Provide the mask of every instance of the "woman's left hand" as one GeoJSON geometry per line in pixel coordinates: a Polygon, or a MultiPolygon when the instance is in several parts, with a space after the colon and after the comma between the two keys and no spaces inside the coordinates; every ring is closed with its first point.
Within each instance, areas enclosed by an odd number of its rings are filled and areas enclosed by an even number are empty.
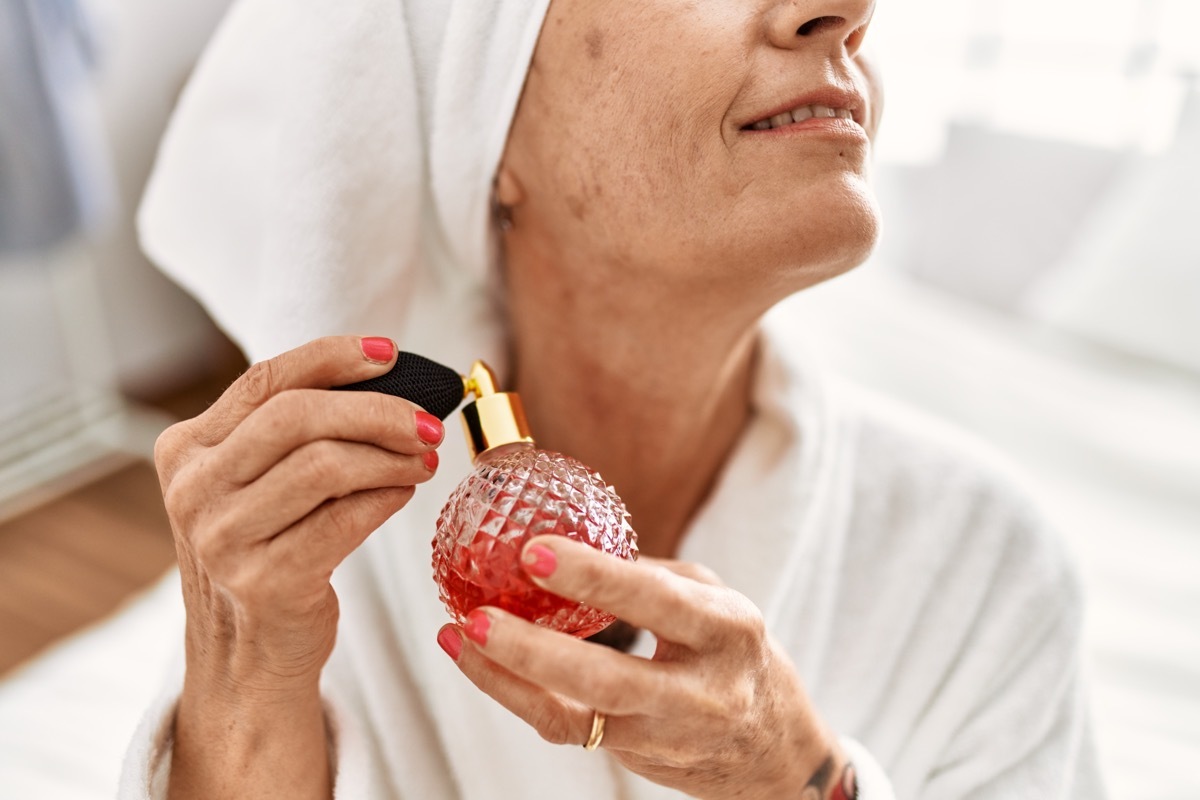
{"type": "Polygon", "coordinates": [[[557,535],[533,538],[523,550],[522,564],[534,582],[551,592],[611,612],[626,622],[654,633],[659,643],[651,661],[535,625],[494,607],[473,610],[464,629],[446,625],[439,634],[439,641],[472,682],[555,744],[584,744],[592,733],[593,709],[607,715],[602,746],[629,769],[653,781],[701,798],[839,798],[854,779],[843,753],[812,707],[789,658],[767,632],[760,612],[746,597],[722,585],[705,567],[645,558],[636,563],[619,560],[557,535]]]}

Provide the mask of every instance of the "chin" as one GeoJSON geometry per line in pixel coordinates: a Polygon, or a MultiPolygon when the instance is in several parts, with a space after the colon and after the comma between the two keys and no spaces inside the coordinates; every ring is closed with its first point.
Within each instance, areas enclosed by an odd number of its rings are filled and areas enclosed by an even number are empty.
{"type": "Polygon", "coordinates": [[[773,293],[777,300],[845,273],[864,263],[872,253],[879,237],[881,222],[875,195],[866,179],[856,178],[846,181],[839,191],[823,194],[818,202],[812,202],[813,198],[800,207],[815,210],[798,218],[793,216],[787,228],[787,236],[764,240],[770,247],[771,253],[764,253],[760,263],[773,265],[773,293]]]}

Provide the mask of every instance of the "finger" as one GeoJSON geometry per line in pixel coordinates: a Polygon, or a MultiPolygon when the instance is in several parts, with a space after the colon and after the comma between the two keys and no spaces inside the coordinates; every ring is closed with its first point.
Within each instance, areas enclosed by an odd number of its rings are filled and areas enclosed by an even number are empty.
{"type": "Polygon", "coordinates": [[[243,485],[255,480],[296,449],[321,440],[340,440],[370,444],[396,453],[418,455],[436,448],[444,438],[444,428],[440,420],[406,400],[375,392],[336,392],[300,389],[277,394],[251,413],[219,446],[224,474],[231,483],[243,485]]]}
{"type": "Polygon", "coordinates": [[[728,613],[727,596],[732,593],[684,577],[658,564],[625,561],[561,536],[540,536],[530,540],[523,549],[521,562],[526,572],[536,584],[555,594],[607,611],[630,624],[651,630],[658,638],[699,650],[711,641],[712,631],[722,625],[728,613]]]}
{"type": "MultiPolygon", "coordinates": [[[[502,706],[535,729],[543,739],[553,744],[564,745],[583,745],[590,738],[593,710],[570,698],[564,697],[513,674],[481,653],[463,634],[463,630],[448,624],[439,632],[438,641],[462,672],[475,686],[498,702],[502,706]]],[[[620,740],[619,726],[608,721],[602,747],[620,740]]]]}
{"type": "Polygon", "coordinates": [[[722,587],[727,586],[714,571],[703,565],[692,562],[687,562],[670,559],[663,559],[646,556],[639,556],[638,563],[660,566],[685,578],[712,586],[722,587]]]}
{"type": "Polygon", "coordinates": [[[165,494],[178,472],[188,463],[188,459],[198,447],[189,427],[191,421],[174,424],[165,429],[155,441],[153,460],[159,479],[160,487],[165,494]]]}
{"type": "Polygon", "coordinates": [[[671,709],[688,704],[692,698],[682,696],[690,684],[685,674],[673,665],[656,663],[536,625],[499,609],[489,607],[472,610],[464,631],[482,654],[520,678],[609,714],[625,716],[634,715],[668,716],[671,709]]]}
{"type": "Polygon", "coordinates": [[[228,510],[217,523],[247,542],[264,540],[275,536],[301,520],[326,501],[339,499],[364,490],[409,487],[427,481],[435,472],[437,464],[435,451],[425,455],[401,455],[366,444],[328,440],[320,440],[298,448],[249,485],[227,496],[228,510]]]}
{"type": "Polygon", "coordinates": [[[301,388],[324,389],[349,384],[385,374],[395,361],[396,346],[389,340],[378,337],[338,336],[318,339],[271,359],[254,364],[230,386],[212,406],[189,424],[195,438],[207,447],[222,441],[253,411],[281,392],[301,388]]]}
{"type": "Polygon", "coordinates": [[[316,576],[326,580],[337,566],[411,499],[415,487],[408,486],[365,490],[320,504],[314,511],[267,543],[267,554],[272,566],[306,585],[316,576]]]}

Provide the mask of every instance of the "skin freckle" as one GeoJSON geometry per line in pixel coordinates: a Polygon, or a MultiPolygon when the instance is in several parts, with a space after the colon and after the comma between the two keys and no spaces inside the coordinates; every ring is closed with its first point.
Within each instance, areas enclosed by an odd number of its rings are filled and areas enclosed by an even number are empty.
{"type": "Polygon", "coordinates": [[[574,218],[582,221],[586,215],[587,206],[585,201],[581,198],[574,195],[568,195],[564,198],[568,208],[574,218]]]}
{"type": "Polygon", "coordinates": [[[604,37],[602,32],[597,28],[592,28],[585,36],[586,51],[589,57],[593,60],[598,60],[603,56],[604,46],[604,37]]]}

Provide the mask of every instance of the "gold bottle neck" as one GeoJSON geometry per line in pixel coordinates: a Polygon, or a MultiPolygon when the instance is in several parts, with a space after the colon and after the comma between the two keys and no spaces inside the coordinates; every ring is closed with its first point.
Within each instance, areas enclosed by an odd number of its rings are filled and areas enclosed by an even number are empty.
{"type": "Polygon", "coordinates": [[[520,396],[511,392],[498,392],[494,373],[483,361],[476,361],[464,383],[467,393],[475,395],[477,399],[463,407],[462,418],[467,442],[473,462],[486,452],[505,445],[522,443],[532,445],[534,441],[531,435],[520,396]]]}

